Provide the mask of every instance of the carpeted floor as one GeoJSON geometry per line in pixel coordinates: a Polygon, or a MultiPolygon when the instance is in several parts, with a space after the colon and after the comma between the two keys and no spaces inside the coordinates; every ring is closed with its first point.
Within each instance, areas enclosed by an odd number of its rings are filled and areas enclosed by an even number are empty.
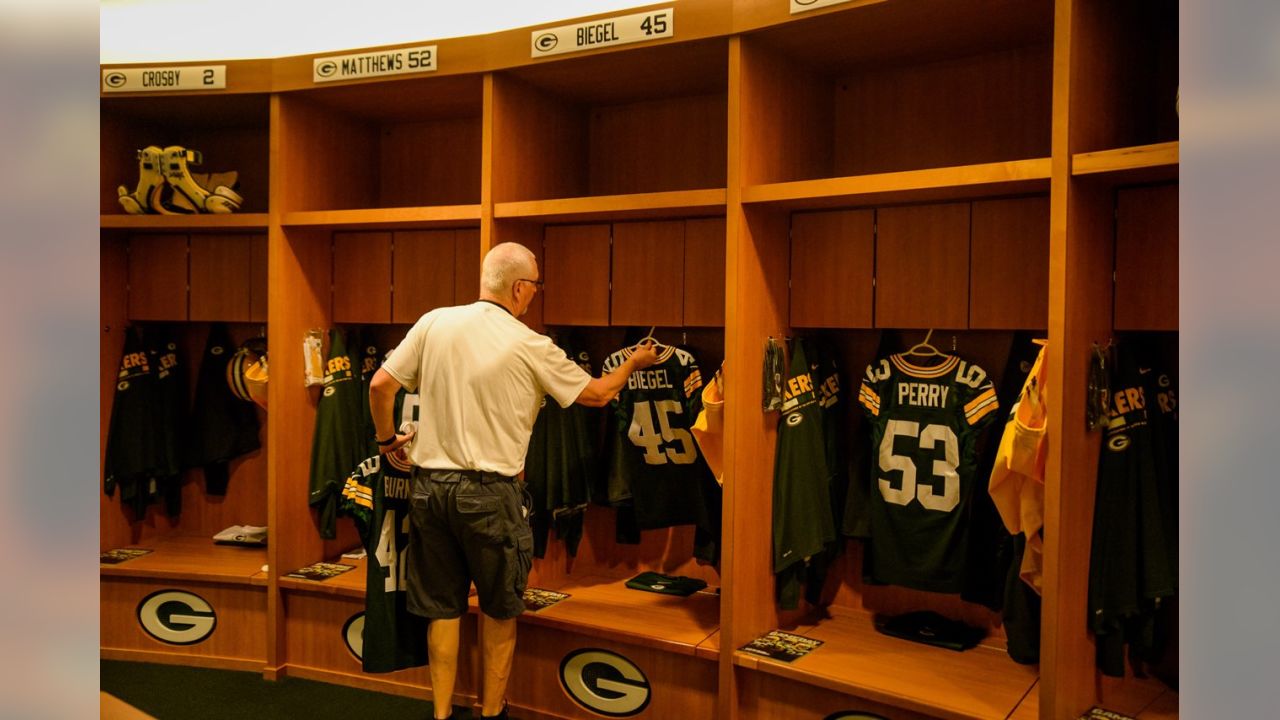
{"type": "Polygon", "coordinates": [[[334,720],[371,717],[381,720],[423,720],[432,716],[431,707],[427,701],[293,678],[269,683],[256,673],[105,660],[100,663],[100,689],[161,720],[224,720],[228,718],[334,720]]]}

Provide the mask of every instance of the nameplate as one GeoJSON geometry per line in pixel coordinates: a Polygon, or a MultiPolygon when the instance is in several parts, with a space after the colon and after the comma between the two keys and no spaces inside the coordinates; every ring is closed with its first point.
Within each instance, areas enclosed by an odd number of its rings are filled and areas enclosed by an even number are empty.
{"type": "Polygon", "coordinates": [[[184,66],[102,69],[102,92],[193,91],[220,90],[226,89],[226,65],[213,65],[209,66],[184,66]]]}
{"type": "Polygon", "coordinates": [[[319,83],[437,71],[437,45],[415,47],[355,53],[337,56],[320,57],[313,60],[313,83],[319,83]]]}
{"type": "Polygon", "coordinates": [[[796,14],[816,9],[850,2],[850,0],[789,0],[790,4],[790,14],[796,14]]]}
{"type": "Polygon", "coordinates": [[[674,37],[674,7],[603,19],[570,25],[534,30],[531,34],[531,57],[536,58],[560,54],[591,50],[620,45],[674,37]]]}

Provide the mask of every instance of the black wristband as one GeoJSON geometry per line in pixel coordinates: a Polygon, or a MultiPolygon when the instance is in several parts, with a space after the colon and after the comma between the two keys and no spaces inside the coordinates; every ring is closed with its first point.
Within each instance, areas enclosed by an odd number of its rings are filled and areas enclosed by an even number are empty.
{"type": "Polygon", "coordinates": [[[381,447],[390,445],[394,443],[397,438],[397,434],[393,433],[388,439],[384,440],[376,440],[377,444],[381,447]]]}

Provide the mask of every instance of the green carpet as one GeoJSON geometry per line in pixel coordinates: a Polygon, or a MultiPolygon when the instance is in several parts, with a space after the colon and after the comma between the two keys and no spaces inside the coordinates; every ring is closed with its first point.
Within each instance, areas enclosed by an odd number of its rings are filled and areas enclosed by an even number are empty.
{"type": "Polygon", "coordinates": [[[372,717],[382,720],[422,720],[433,716],[428,701],[289,677],[275,682],[264,681],[259,673],[208,669],[156,664],[103,660],[100,664],[100,681],[102,690],[161,720],[224,720],[228,718],[333,720],[372,717]]]}

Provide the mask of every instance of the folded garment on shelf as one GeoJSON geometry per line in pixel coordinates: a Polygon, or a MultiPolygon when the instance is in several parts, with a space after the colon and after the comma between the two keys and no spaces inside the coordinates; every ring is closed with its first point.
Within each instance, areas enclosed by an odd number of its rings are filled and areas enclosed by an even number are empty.
{"type": "Polygon", "coordinates": [[[674,576],[651,572],[643,572],[627,581],[625,585],[629,588],[662,594],[688,596],[707,587],[707,583],[703,580],[682,576],[674,576]]]}

